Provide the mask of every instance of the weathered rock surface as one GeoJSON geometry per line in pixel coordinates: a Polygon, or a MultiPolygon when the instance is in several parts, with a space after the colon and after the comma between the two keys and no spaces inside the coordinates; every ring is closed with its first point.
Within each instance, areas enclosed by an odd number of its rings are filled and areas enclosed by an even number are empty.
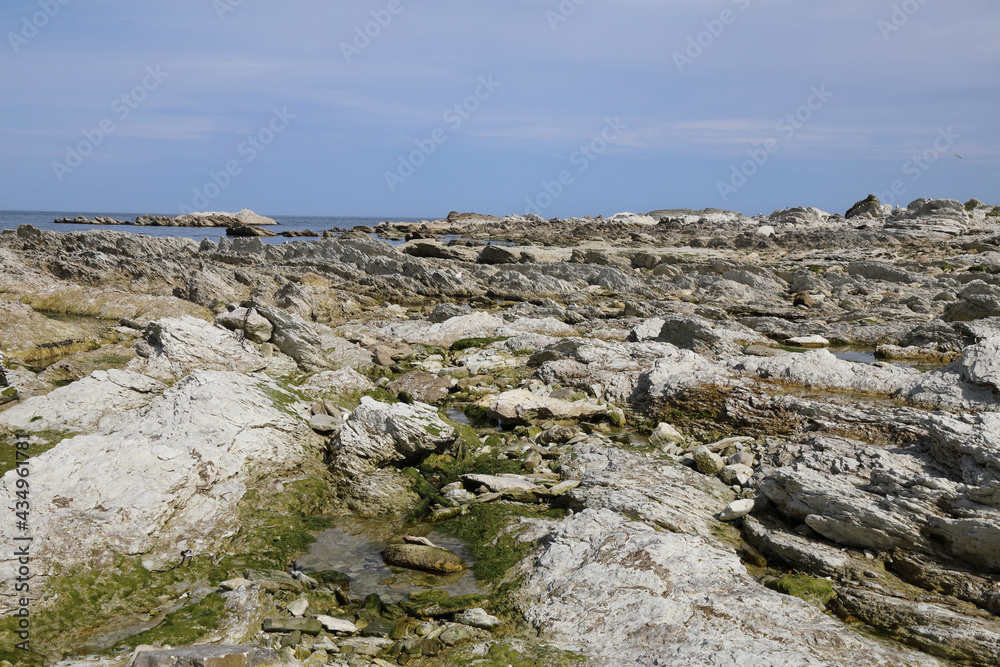
{"type": "Polygon", "coordinates": [[[182,317],[151,322],[144,330],[143,337],[136,345],[137,357],[127,364],[126,369],[166,381],[176,381],[195,370],[220,370],[240,372],[250,372],[264,369],[266,361],[259,351],[250,344],[242,345],[233,334],[221,328],[191,317],[182,317]]]}
{"type": "Polygon", "coordinates": [[[40,431],[60,431],[77,434],[110,428],[123,412],[144,406],[166,389],[166,385],[150,377],[127,371],[97,371],[83,379],[52,391],[48,394],[35,397],[0,413],[0,426],[11,431],[33,432],[40,431]],[[102,419],[106,424],[101,428],[102,419]]]}
{"type": "MultiPolygon", "coordinates": [[[[32,500],[47,511],[33,513],[34,542],[32,551],[39,592],[56,563],[65,568],[77,563],[100,563],[120,555],[140,555],[148,568],[163,568],[176,564],[180,550],[189,549],[198,554],[210,552],[240,525],[236,508],[251,483],[301,465],[310,448],[317,452],[320,443],[303,422],[277,409],[266,392],[280,391],[265,378],[212,371],[197,371],[150,401],[149,405],[116,415],[113,429],[67,439],[32,460],[32,500]]],[[[0,488],[9,503],[15,490],[10,472],[0,488]]],[[[12,525],[0,527],[4,539],[13,538],[12,525]]],[[[23,407],[45,399],[26,400],[23,407]]],[[[109,392],[122,391],[117,383],[109,392]]]]}
{"type": "Polygon", "coordinates": [[[401,464],[415,461],[431,453],[440,453],[455,441],[456,435],[454,428],[439,418],[436,410],[429,405],[417,403],[410,405],[401,403],[393,404],[382,403],[369,397],[363,397],[359,406],[353,412],[331,445],[331,468],[336,472],[351,478],[374,472],[377,468],[389,464],[401,464]]]}
{"type": "Polygon", "coordinates": [[[589,400],[583,400],[571,402],[533,393],[523,389],[516,389],[501,394],[488,400],[487,417],[508,424],[528,423],[535,420],[544,420],[589,419],[607,414],[607,407],[589,400]]]}
{"type": "Polygon", "coordinates": [[[530,570],[521,592],[532,601],[525,616],[551,642],[585,652],[589,664],[606,666],[673,664],[747,664],[780,666],[834,664],[871,665],[897,664],[938,665],[938,661],[921,654],[854,635],[810,603],[765,589],[749,576],[733,552],[704,537],[657,530],[608,510],[586,509],[553,529],[530,570]]]}

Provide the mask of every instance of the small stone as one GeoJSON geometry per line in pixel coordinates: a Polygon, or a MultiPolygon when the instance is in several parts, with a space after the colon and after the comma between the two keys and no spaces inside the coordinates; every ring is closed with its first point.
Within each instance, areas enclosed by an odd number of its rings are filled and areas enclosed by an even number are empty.
{"type": "Polygon", "coordinates": [[[329,433],[338,429],[344,421],[325,414],[314,414],[309,421],[310,428],[319,433],[329,433]]]}
{"type": "Polygon", "coordinates": [[[805,336],[795,337],[787,339],[788,344],[804,347],[825,347],[831,345],[828,339],[818,335],[813,335],[809,336],[805,336]]]}
{"type": "Polygon", "coordinates": [[[441,490],[442,494],[446,494],[451,491],[464,488],[462,482],[456,481],[442,487],[441,490]]]}
{"type": "Polygon", "coordinates": [[[358,632],[358,628],[353,622],[325,615],[318,615],[314,617],[327,631],[332,632],[346,634],[354,634],[358,632]]]}
{"type": "Polygon", "coordinates": [[[742,452],[738,451],[729,456],[727,460],[727,464],[732,465],[740,465],[752,467],[754,463],[754,458],[752,454],[748,452],[742,452]]]}
{"type": "Polygon", "coordinates": [[[553,496],[557,496],[576,488],[580,485],[580,480],[566,480],[559,483],[549,489],[550,494],[553,496]]]}
{"type": "Polygon", "coordinates": [[[754,473],[753,469],[748,466],[740,464],[729,464],[724,467],[720,474],[721,478],[726,484],[742,486],[746,486],[753,477],[754,473]]]}
{"type": "Polygon", "coordinates": [[[300,597],[285,607],[294,617],[302,617],[309,607],[309,602],[305,597],[300,597]]]}
{"type": "Polygon", "coordinates": [[[499,618],[489,615],[481,608],[473,608],[456,615],[455,621],[462,624],[486,630],[492,630],[499,626],[501,622],[499,618]]]}
{"type": "Polygon", "coordinates": [[[453,502],[463,505],[469,504],[476,500],[476,495],[462,488],[458,488],[449,491],[444,494],[444,497],[453,502]]]}
{"type": "Polygon", "coordinates": [[[719,514],[719,519],[723,521],[731,521],[749,514],[752,510],[755,503],[755,499],[741,499],[729,503],[719,514]]]}
{"type": "Polygon", "coordinates": [[[248,586],[252,584],[251,580],[240,577],[220,582],[220,588],[227,591],[232,591],[237,589],[242,586],[248,586]]]}
{"type": "Polygon", "coordinates": [[[649,437],[649,444],[660,449],[662,449],[670,445],[682,443],[685,441],[685,437],[670,424],[661,422],[657,426],[649,437]]]}
{"type": "Polygon", "coordinates": [[[710,475],[715,475],[722,471],[725,466],[725,463],[721,456],[712,452],[705,446],[699,446],[693,453],[694,462],[697,470],[703,474],[710,475]]]}

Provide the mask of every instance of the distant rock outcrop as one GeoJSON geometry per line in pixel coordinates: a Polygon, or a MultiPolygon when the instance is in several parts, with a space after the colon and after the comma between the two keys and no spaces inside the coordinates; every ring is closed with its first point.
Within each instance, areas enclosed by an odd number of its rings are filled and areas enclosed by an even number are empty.
{"type": "Polygon", "coordinates": [[[58,224],[85,224],[111,226],[115,225],[130,226],[204,227],[224,227],[272,225],[280,224],[273,219],[257,214],[249,209],[245,208],[237,213],[217,212],[196,212],[175,217],[158,215],[138,215],[134,221],[120,220],[110,217],[96,216],[93,220],[80,215],[75,218],[57,218],[53,221],[58,224]]]}

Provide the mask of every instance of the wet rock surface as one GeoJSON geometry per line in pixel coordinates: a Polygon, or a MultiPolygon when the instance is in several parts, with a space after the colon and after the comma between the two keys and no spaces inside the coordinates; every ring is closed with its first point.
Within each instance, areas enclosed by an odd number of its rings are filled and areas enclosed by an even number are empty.
{"type": "MultiPolygon", "coordinates": [[[[0,236],[0,439],[6,453],[2,491],[11,508],[19,499],[17,451],[29,451],[36,664],[54,664],[72,651],[119,647],[116,655],[62,664],[125,664],[138,644],[134,664],[194,664],[219,659],[313,665],[449,664],[677,664],[996,664],[1000,657],[1000,365],[999,208],[974,202],[919,200],[894,211],[868,197],[842,217],[803,206],[753,218],[726,211],[677,209],[591,220],[459,215],[428,223],[384,223],[372,231],[398,246],[355,232],[278,246],[247,236],[200,242],[101,231],[61,234],[23,227],[0,236]],[[348,549],[329,524],[347,518],[393,526],[345,562],[316,570],[306,556],[313,536],[348,549]],[[355,566],[378,575],[359,579],[355,566]]],[[[4,522],[0,534],[9,543],[23,532],[4,522]]],[[[5,613],[19,606],[9,591],[1,598],[5,613]]]]}

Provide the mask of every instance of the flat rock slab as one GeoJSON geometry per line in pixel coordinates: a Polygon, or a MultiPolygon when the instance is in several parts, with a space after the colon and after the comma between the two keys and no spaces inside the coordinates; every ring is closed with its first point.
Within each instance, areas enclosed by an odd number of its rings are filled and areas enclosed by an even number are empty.
{"type": "Polygon", "coordinates": [[[508,424],[525,424],[535,420],[586,419],[607,414],[607,407],[588,400],[572,402],[533,394],[523,388],[502,393],[491,400],[487,408],[487,417],[508,424]]]}
{"type": "Polygon", "coordinates": [[[358,629],[354,623],[350,621],[325,615],[316,615],[316,620],[320,622],[327,631],[348,634],[354,634],[358,632],[358,629]]]}
{"type": "Polygon", "coordinates": [[[387,546],[381,553],[386,563],[390,565],[439,573],[451,573],[463,571],[468,567],[463,559],[454,553],[442,548],[416,544],[401,544],[387,546]]]}
{"type": "Polygon", "coordinates": [[[192,647],[156,650],[138,649],[135,654],[131,663],[132,667],[248,667],[279,662],[280,656],[277,651],[255,647],[245,647],[230,645],[197,645],[192,647]]]}
{"type": "Polygon", "coordinates": [[[527,491],[531,492],[540,491],[545,491],[544,488],[520,476],[499,476],[479,474],[466,474],[461,476],[463,481],[474,486],[481,485],[487,487],[491,493],[500,493],[514,491],[527,491]]]}
{"type": "Polygon", "coordinates": [[[262,629],[266,632],[293,632],[297,631],[308,634],[316,635],[323,631],[323,624],[318,620],[314,618],[269,618],[264,620],[262,629]]]}
{"type": "Polygon", "coordinates": [[[439,377],[423,371],[410,371],[388,384],[387,389],[397,395],[405,394],[413,400],[430,404],[437,402],[447,396],[451,387],[451,379],[439,377]]]}

